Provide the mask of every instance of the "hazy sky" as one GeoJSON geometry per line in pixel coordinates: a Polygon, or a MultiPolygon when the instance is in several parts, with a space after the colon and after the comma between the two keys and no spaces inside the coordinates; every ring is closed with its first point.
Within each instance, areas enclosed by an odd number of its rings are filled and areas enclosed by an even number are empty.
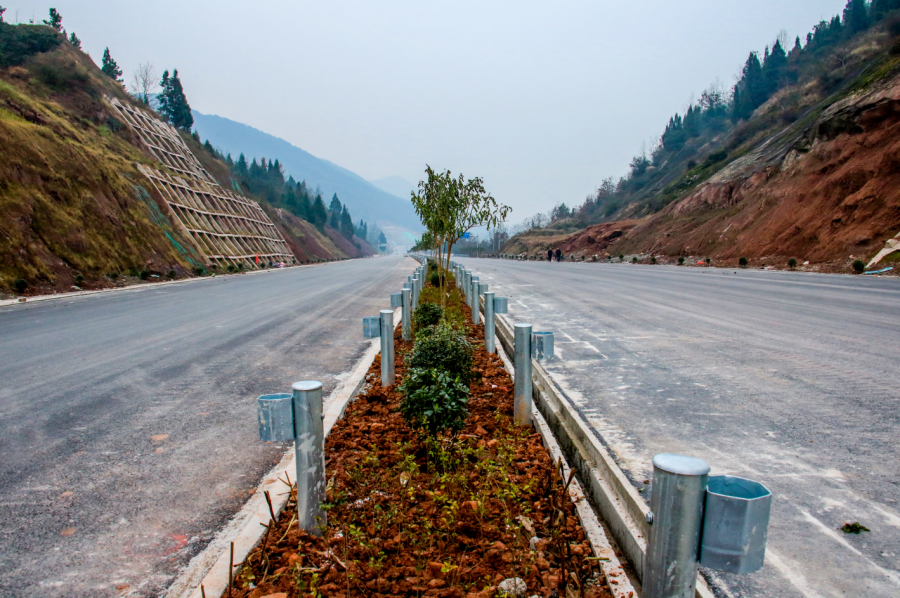
{"type": "Polygon", "coordinates": [[[5,0],[7,21],[43,19],[52,4],[63,14],[65,28],[75,31],[97,63],[107,45],[130,81],[133,68],[149,60],[159,71],[178,67],[191,107],[252,125],[372,180],[395,174],[417,183],[426,164],[482,178],[496,198],[514,207],[513,223],[558,201],[580,203],[606,176],[623,176],[633,155],[660,135],[669,117],[717,78],[729,86],[751,49],[761,51],[784,29],[792,39],[844,8],[845,0],[558,1],[545,3],[501,1],[259,1],[254,2],[162,0],[146,1],[53,0],[51,4],[5,0]]]}

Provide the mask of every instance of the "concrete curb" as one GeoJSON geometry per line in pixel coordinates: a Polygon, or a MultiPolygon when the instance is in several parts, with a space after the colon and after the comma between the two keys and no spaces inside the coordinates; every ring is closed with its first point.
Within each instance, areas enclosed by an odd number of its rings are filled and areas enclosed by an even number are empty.
{"type": "MultiPolygon", "coordinates": [[[[599,563],[614,598],[633,598],[639,595],[639,588],[636,589],[620,562],[604,528],[589,503],[577,478],[572,480],[568,491],[570,499],[575,505],[577,515],[594,552],[594,556],[600,559],[599,563]]],[[[541,435],[544,445],[554,462],[562,461],[563,476],[566,480],[571,471],[569,464],[551,429],[538,409],[533,404],[532,413],[534,426],[541,435]]],[[[497,344],[497,351],[510,375],[514,377],[514,367],[509,357],[510,351],[501,344],[497,344]]]]}
{"type": "MultiPolygon", "coordinates": [[[[649,508],[606,449],[594,435],[591,428],[566,398],[564,392],[552,382],[546,371],[537,361],[532,360],[533,372],[533,395],[535,410],[540,412],[546,424],[570,461],[577,469],[581,479],[587,483],[586,495],[608,527],[613,538],[632,565],[637,577],[642,575],[648,528],[645,518],[649,508]]],[[[508,355],[512,353],[513,334],[511,325],[502,316],[496,316],[496,335],[500,346],[508,355]]],[[[698,574],[695,598],[715,598],[703,576],[698,574]]]]}
{"type": "MultiPolygon", "coordinates": [[[[234,541],[234,566],[242,563],[261,539],[265,531],[265,526],[271,519],[264,494],[268,490],[276,516],[282,512],[291,491],[286,481],[293,478],[296,466],[294,451],[292,446],[276,467],[265,476],[253,496],[206,548],[192,560],[166,592],[166,598],[201,598],[201,584],[207,598],[220,597],[227,588],[229,575],[230,544],[234,541]]],[[[324,421],[325,437],[329,434],[334,425],[342,416],[347,406],[360,392],[366,381],[366,373],[380,350],[380,338],[370,340],[370,346],[348,375],[325,399],[324,421]]],[[[393,323],[395,330],[401,319],[400,309],[394,312],[393,323]]]]}

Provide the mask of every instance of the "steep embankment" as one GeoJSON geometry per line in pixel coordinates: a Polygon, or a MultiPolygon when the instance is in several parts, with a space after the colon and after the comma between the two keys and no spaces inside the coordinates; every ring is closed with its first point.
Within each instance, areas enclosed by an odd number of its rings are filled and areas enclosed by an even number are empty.
{"type": "MultiPolygon", "coordinates": [[[[28,283],[25,295],[69,289],[75,284],[88,289],[138,282],[137,272],[178,277],[193,275],[193,268],[205,265],[191,239],[174,223],[162,197],[137,168],[138,163],[161,168],[142,148],[137,135],[114,116],[103,96],[133,102],[119,84],[102,74],[90,58],[48,27],[0,23],[0,81],[0,293],[14,291],[17,281],[28,283]]],[[[344,238],[338,242],[303,221],[283,217],[276,223],[300,263],[372,254],[371,248],[357,240],[358,248],[344,238]]],[[[212,160],[192,138],[184,135],[191,149],[217,178],[227,186],[227,166],[212,160]]],[[[274,222],[274,210],[260,201],[274,222]]]]}
{"type": "MultiPolygon", "coordinates": [[[[871,260],[890,241],[891,247],[900,243],[892,238],[900,229],[900,37],[900,14],[826,51],[797,59],[796,82],[781,89],[751,114],[718,136],[691,138],[678,153],[663,153],[667,158],[658,166],[633,176],[612,195],[614,203],[604,204],[596,198],[592,215],[610,206],[609,221],[578,230],[574,219],[552,225],[558,230],[533,230],[512,239],[503,252],[539,255],[556,245],[569,255],[630,255],[711,258],[717,262],[736,263],[741,256],[756,264],[783,265],[791,258],[812,263],[814,268],[846,271],[854,259],[871,260]]],[[[896,260],[897,253],[883,258],[888,262],[896,260]]]]}
{"type": "Polygon", "coordinates": [[[814,262],[846,262],[855,258],[868,259],[900,230],[900,76],[895,75],[867,90],[857,92],[828,106],[811,122],[785,131],[713,176],[684,197],[634,228],[616,244],[619,252],[710,256],[731,261],[743,256],[781,262],[791,257],[814,262]]]}

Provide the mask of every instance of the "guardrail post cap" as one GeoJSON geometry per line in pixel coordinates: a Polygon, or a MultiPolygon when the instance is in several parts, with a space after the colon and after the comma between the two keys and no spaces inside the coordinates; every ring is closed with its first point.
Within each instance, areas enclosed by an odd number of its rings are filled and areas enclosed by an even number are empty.
{"type": "Polygon", "coordinates": [[[322,388],[322,383],[318,381],[301,381],[295,382],[292,386],[292,390],[297,391],[307,392],[316,390],[322,388]]]}
{"type": "Polygon", "coordinates": [[[709,465],[703,460],[698,458],[677,454],[663,453],[655,455],[652,461],[654,466],[663,471],[679,475],[694,476],[699,476],[708,475],[711,469],[709,465]]]}

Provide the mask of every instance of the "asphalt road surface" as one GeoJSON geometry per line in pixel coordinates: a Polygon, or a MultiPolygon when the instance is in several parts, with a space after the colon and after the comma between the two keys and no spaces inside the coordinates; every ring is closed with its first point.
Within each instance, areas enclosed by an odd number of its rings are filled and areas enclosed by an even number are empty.
{"type": "Polygon", "coordinates": [[[326,395],[364,352],[361,318],[389,307],[389,294],[398,290],[417,263],[407,257],[391,256],[159,286],[0,308],[0,597],[58,597],[155,596],[164,591],[182,565],[203,549],[223,524],[240,509],[264,474],[283,456],[283,446],[258,441],[255,402],[257,395],[290,391],[290,384],[301,379],[322,380],[326,395]]]}
{"type": "Polygon", "coordinates": [[[705,458],[715,474],[728,473],[763,482],[774,494],[766,564],[761,571],[745,576],[712,573],[710,581],[719,596],[761,596],[777,598],[851,596],[900,597],[900,295],[900,280],[891,278],[619,264],[525,262],[484,259],[458,259],[500,295],[509,296],[509,321],[533,323],[535,330],[555,331],[557,358],[547,368],[640,489],[652,474],[652,456],[667,451],[705,458]],[[859,522],[872,531],[854,535],[837,530],[846,522],[859,522]]]}

